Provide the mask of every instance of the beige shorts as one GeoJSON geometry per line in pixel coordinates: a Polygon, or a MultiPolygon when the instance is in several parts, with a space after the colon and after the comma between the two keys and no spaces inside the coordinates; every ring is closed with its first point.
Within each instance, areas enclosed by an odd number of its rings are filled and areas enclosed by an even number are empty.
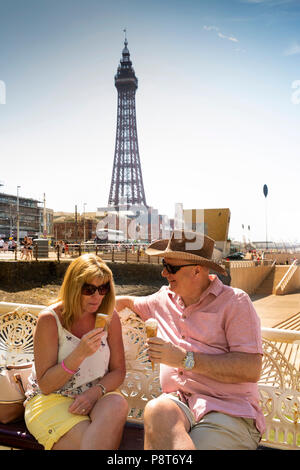
{"type": "Polygon", "coordinates": [[[197,450],[256,450],[261,438],[261,435],[256,427],[253,419],[237,417],[217,412],[210,412],[202,417],[199,422],[195,422],[194,415],[186,404],[180,401],[176,394],[162,394],[160,398],[168,398],[174,401],[181,409],[185,414],[191,425],[189,434],[197,450]]]}

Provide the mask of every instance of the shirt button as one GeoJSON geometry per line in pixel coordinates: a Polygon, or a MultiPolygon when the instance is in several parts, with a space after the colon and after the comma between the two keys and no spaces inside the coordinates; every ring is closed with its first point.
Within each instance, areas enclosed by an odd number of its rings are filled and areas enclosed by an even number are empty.
{"type": "Polygon", "coordinates": [[[185,337],[186,336],[182,335],[182,339],[185,339],[185,337]]]}
{"type": "Polygon", "coordinates": [[[183,319],[186,319],[187,318],[186,315],[183,315],[183,319]]]}
{"type": "Polygon", "coordinates": [[[180,375],[182,376],[183,375],[183,371],[180,371],[179,374],[180,375]]]}

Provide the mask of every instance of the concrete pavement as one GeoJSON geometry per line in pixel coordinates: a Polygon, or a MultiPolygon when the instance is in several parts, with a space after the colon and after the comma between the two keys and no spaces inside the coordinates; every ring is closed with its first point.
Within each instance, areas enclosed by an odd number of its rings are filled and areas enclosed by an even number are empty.
{"type": "MultiPolygon", "coordinates": [[[[280,324],[286,322],[290,317],[300,318],[300,293],[294,293],[280,296],[278,295],[270,295],[263,297],[255,295],[251,296],[254,306],[261,320],[261,326],[270,328],[274,327],[281,328],[280,324]]],[[[299,329],[296,323],[296,328],[294,329],[299,329]]]]}

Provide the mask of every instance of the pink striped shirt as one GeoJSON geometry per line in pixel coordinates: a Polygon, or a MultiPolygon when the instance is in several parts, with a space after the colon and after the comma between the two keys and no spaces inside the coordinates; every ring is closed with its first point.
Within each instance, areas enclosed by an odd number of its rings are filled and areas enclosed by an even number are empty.
{"type": "MultiPolygon", "coordinates": [[[[210,275],[210,285],[202,294],[197,303],[186,307],[180,297],[170,290],[168,286],[163,286],[158,292],[149,296],[134,298],[134,309],[144,321],[153,317],[157,319],[159,324],[158,336],[165,340],[182,347],[188,351],[210,354],[222,354],[235,351],[239,352],[263,354],[261,339],[260,320],[248,295],[242,290],[226,286],[214,275],[210,275]]],[[[258,430],[263,434],[265,427],[264,417],[259,404],[258,388],[256,383],[223,383],[195,372],[160,364],[160,379],[163,392],[168,392],[180,391],[193,413],[197,422],[208,412],[215,411],[235,416],[254,419],[258,430]]]]}

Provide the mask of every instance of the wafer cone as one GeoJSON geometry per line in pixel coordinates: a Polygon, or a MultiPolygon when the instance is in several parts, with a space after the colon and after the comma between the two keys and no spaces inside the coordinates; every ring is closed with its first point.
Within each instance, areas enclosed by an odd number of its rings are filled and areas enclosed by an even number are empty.
{"type": "MultiPolygon", "coordinates": [[[[153,319],[150,319],[145,322],[145,325],[147,338],[154,337],[158,336],[157,335],[158,324],[157,320],[153,319]]],[[[155,363],[153,362],[151,362],[152,366],[152,371],[154,371],[155,363]]]]}
{"type": "Polygon", "coordinates": [[[106,328],[107,318],[108,320],[108,316],[107,314],[100,313],[96,314],[95,327],[96,328],[101,328],[105,329],[106,328]]]}

